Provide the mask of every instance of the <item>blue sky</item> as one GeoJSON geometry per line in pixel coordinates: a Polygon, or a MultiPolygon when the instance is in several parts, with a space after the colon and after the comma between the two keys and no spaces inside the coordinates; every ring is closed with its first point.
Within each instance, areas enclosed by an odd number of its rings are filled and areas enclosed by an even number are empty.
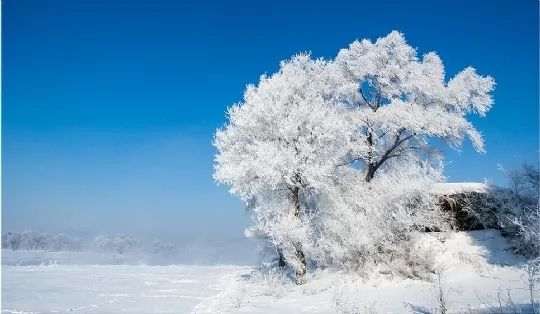
{"type": "Polygon", "coordinates": [[[376,38],[396,29],[404,32],[408,41],[422,53],[435,49],[443,59],[449,76],[469,65],[496,78],[495,105],[485,119],[472,118],[486,138],[487,154],[476,154],[468,141],[460,152],[447,152],[447,173],[449,181],[477,181],[487,177],[499,185],[504,183],[503,175],[497,170],[497,163],[510,169],[524,161],[538,164],[538,1],[330,1],[326,3],[281,1],[263,1],[242,2],[87,0],[54,1],[4,0],[2,4],[3,55],[2,170],[2,225],[5,230],[27,229],[98,232],[162,232],[173,236],[202,237],[241,236],[246,220],[242,204],[211,180],[214,149],[211,145],[214,130],[225,123],[225,108],[241,99],[245,84],[257,81],[261,74],[276,71],[279,61],[299,52],[310,50],[315,57],[331,57],[356,38],[376,38]]]}

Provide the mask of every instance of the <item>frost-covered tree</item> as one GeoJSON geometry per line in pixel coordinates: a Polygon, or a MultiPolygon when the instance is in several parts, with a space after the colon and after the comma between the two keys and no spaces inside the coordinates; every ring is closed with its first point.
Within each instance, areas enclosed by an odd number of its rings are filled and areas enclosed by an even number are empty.
{"type": "Polygon", "coordinates": [[[8,232],[2,236],[2,248],[9,248],[13,250],[17,250],[21,249],[28,250],[40,250],[63,251],[77,250],[81,248],[81,244],[79,238],[71,238],[61,233],[53,234],[40,233],[32,231],[25,231],[21,233],[16,233],[8,232]]]}
{"type": "Polygon", "coordinates": [[[491,95],[494,85],[493,78],[480,76],[471,68],[466,68],[447,82],[441,60],[436,53],[430,52],[419,58],[415,49],[407,44],[402,34],[398,32],[394,32],[373,42],[367,40],[355,41],[346,49],[342,49],[329,67],[340,88],[335,90],[334,98],[349,109],[348,118],[352,120],[359,133],[355,140],[359,147],[348,155],[344,165],[352,165],[342,175],[332,197],[319,205],[321,215],[313,253],[319,263],[349,268],[389,266],[384,272],[404,274],[408,276],[420,276],[429,266],[429,260],[414,245],[417,234],[425,229],[438,230],[447,228],[448,218],[440,209],[435,198],[427,192],[431,184],[443,180],[441,156],[429,146],[429,141],[436,138],[448,143],[454,148],[459,148],[465,137],[469,137],[477,151],[484,151],[482,136],[467,119],[469,114],[475,113],[484,116],[493,103],[491,95]]]}
{"type": "Polygon", "coordinates": [[[25,231],[23,231],[20,235],[20,248],[30,250],[41,250],[46,249],[47,243],[47,239],[45,235],[40,233],[29,230],[25,231]]]}
{"type": "Polygon", "coordinates": [[[140,244],[135,240],[126,235],[122,234],[118,234],[112,237],[104,236],[97,236],[94,240],[94,246],[98,249],[104,251],[109,251],[120,254],[123,254],[134,251],[140,244]]]}
{"type": "Polygon", "coordinates": [[[79,250],[83,247],[79,239],[70,237],[62,233],[56,233],[58,234],[46,235],[47,241],[47,249],[54,251],[70,251],[79,250]]]}
{"type": "Polygon", "coordinates": [[[533,204],[537,204],[539,197],[539,180],[540,182],[539,170],[532,165],[525,163],[520,166],[520,168],[506,171],[509,183],[509,187],[516,197],[520,199],[524,202],[532,203],[533,204]]]}
{"type": "Polygon", "coordinates": [[[21,243],[21,234],[17,233],[8,232],[2,236],[2,248],[7,249],[17,250],[20,249],[21,243]]]}
{"type": "Polygon", "coordinates": [[[456,148],[460,146],[466,136],[470,139],[475,149],[480,152],[484,152],[484,143],[481,135],[467,119],[467,115],[473,113],[483,116],[489,111],[493,102],[491,94],[494,87],[494,81],[490,76],[479,76],[474,68],[468,67],[446,82],[445,71],[441,58],[434,52],[429,52],[419,58],[416,49],[408,44],[401,33],[394,31],[388,35],[373,42],[367,39],[355,41],[339,52],[335,62],[343,75],[343,86],[350,86],[339,91],[347,94],[343,99],[354,100],[348,104],[367,147],[359,156],[352,156],[351,161],[360,161],[365,167],[365,181],[371,181],[379,169],[390,159],[399,159],[407,155],[418,154],[428,147],[428,138],[438,138],[449,143],[451,147],[456,148]]]}
{"type": "Polygon", "coordinates": [[[367,40],[355,41],[346,49],[342,49],[334,60],[314,60],[306,53],[282,62],[278,72],[270,76],[263,75],[257,85],[248,85],[242,101],[228,109],[228,123],[216,133],[214,143],[217,149],[214,178],[230,187],[230,191],[245,201],[255,223],[246,233],[264,238],[277,249],[283,262],[293,266],[300,278],[306,271],[306,257],[316,264],[356,268],[375,263],[399,264],[406,268],[420,260],[412,248],[415,231],[443,228],[446,220],[433,197],[425,192],[430,184],[443,180],[441,157],[430,148],[429,141],[436,137],[458,149],[467,136],[477,151],[484,151],[482,136],[467,119],[470,114],[486,115],[492,104],[493,78],[478,75],[473,68],[466,68],[447,82],[441,60],[436,53],[430,52],[419,58],[415,49],[407,44],[401,32],[393,32],[374,42],[367,40]],[[385,260],[379,256],[391,256],[385,260]]]}
{"type": "Polygon", "coordinates": [[[307,269],[302,246],[307,236],[302,214],[308,209],[302,206],[302,200],[308,197],[309,193],[331,185],[336,176],[337,166],[351,149],[355,132],[345,115],[345,109],[332,97],[337,87],[327,71],[327,62],[322,60],[312,60],[308,54],[301,54],[281,63],[280,71],[273,75],[261,77],[258,85],[249,85],[244,94],[243,102],[233,105],[228,111],[229,123],[222,129],[217,131],[214,144],[219,149],[215,161],[215,179],[230,186],[231,192],[248,203],[258,228],[257,232],[271,241],[282,253],[285,260],[297,269],[298,276],[302,276],[307,269]]]}
{"type": "Polygon", "coordinates": [[[166,256],[171,256],[176,253],[177,249],[173,244],[168,242],[164,242],[160,240],[154,240],[151,246],[151,252],[155,254],[160,254],[166,256]]]}

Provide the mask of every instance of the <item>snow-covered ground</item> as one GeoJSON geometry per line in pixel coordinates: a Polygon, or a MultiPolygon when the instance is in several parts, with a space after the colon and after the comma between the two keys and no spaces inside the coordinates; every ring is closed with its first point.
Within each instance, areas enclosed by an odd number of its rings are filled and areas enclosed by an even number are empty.
{"type": "MultiPolygon", "coordinates": [[[[310,273],[306,284],[298,286],[275,272],[262,272],[248,266],[157,266],[135,265],[34,265],[24,266],[2,265],[2,313],[63,313],[67,312],[92,313],[219,313],[227,312],[254,313],[427,313],[437,307],[436,296],[439,289],[437,284],[420,280],[400,279],[391,280],[380,276],[364,280],[355,275],[334,272],[326,270],[310,273]]],[[[513,301],[527,313],[529,301],[528,283],[523,266],[524,260],[507,252],[504,240],[496,230],[452,234],[442,243],[427,235],[423,245],[431,245],[438,253],[437,262],[441,270],[442,287],[451,313],[466,313],[470,310],[486,311],[485,303],[498,307],[497,294],[504,298],[510,294],[513,301]]]]}
{"type": "Polygon", "coordinates": [[[484,193],[488,191],[490,187],[485,183],[470,182],[452,183],[447,182],[443,183],[437,183],[432,185],[430,189],[431,193],[442,195],[449,195],[462,193],[469,192],[473,192],[484,193]]]}

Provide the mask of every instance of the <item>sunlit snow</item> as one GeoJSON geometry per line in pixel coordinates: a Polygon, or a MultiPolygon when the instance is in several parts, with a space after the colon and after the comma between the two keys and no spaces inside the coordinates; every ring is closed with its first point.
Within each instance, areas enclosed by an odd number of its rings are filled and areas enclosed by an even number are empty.
{"type": "MultiPolygon", "coordinates": [[[[57,259],[56,264],[22,266],[4,265],[2,271],[2,313],[9,313],[195,313],[221,313],[225,312],[254,313],[333,313],[337,311],[373,310],[383,313],[402,313],[411,310],[422,313],[436,307],[435,296],[438,288],[433,282],[407,279],[390,279],[381,274],[368,279],[362,279],[357,275],[327,270],[319,270],[308,274],[307,284],[298,286],[292,281],[275,273],[258,270],[248,266],[192,266],[104,265],[61,265],[62,261],[57,259]]],[[[450,310],[454,313],[472,310],[486,311],[485,303],[496,303],[497,294],[506,296],[509,291],[514,302],[523,308],[525,313],[529,303],[526,278],[523,266],[524,260],[508,252],[505,241],[496,230],[452,233],[442,242],[438,240],[442,235],[426,234],[421,245],[431,246],[437,254],[437,261],[450,310]]],[[[3,259],[8,258],[12,251],[3,250],[3,259]]]]}

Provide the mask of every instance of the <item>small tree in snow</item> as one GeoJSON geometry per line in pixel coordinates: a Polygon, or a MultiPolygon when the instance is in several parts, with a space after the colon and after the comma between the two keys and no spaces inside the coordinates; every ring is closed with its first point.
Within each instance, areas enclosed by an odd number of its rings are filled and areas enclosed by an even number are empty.
{"type": "Polygon", "coordinates": [[[160,254],[166,256],[170,256],[176,253],[177,249],[173,244],[168,242],[164,242],[160,240],[154,240],[151,247],[151,252],[155,254],[160,254]]]}
{"type": "Polygon", "coordinates": [[[133,239],[128,236],[122,234],[118,234],[112,237],[102,236],[97,236],[94,240],[94,245],[97,249],[105,251],[109,251],[120,254],[123,254],[134,251],[139,245],[137,241],[133,239]]]}
{"type": "Polygon", "coordinates": [[[520,168],[507,171],[506,173],[508,178],[510,191],[515,194],[515,196],[524,202],[532,205],[533,206],[538,203],[539,195],[539,180],[540,182],[539,170],[532,165],[525,163],[520,166],[520,168]]]}

